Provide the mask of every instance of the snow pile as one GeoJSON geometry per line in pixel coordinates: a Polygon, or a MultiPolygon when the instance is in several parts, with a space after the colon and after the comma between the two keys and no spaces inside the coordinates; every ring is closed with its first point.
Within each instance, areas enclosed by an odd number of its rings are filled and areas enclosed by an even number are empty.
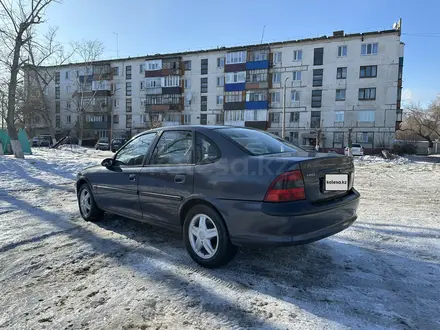
{"type": "Polygon", "coordinates": [[[378,156],[367,155],[360,157],[354,157],[354,162],[356,165],[360,165],[379,164],[386,163],[398,165],[404,165],[412,163],[412,161],[407,158],[398,156],[397,155],[395,159],[386,159],[382,157],[378,156]]]}

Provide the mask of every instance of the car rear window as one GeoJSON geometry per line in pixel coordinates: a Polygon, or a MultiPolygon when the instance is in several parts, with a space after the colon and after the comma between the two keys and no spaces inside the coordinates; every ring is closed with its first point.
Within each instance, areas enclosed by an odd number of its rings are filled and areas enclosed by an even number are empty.
{"type": "Polygon", "coordinates": [[[301,153],[306,152],[298,146],[290,142],[270,133],[252,129],[238,128],[220,128],[216,131],[231,139],[248,151],[251,155],[263,155],[285,153],[301,153]]]}
{"type": "Polygon", "coordinates": [[[352,144],[352,147],[359,148],[362,146],[359,144],[352,144]]]}

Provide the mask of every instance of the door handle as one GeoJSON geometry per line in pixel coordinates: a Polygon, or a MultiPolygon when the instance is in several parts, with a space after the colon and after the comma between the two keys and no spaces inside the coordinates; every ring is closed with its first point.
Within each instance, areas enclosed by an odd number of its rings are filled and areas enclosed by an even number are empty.
{"type": "Polygon", "coordinates": [[[135,181],[136,179],[136,174],[130,174],[129,177],[129,181],[135,181]]]}
{"type": "Polygon", "coordinates": [[[186,176],[184,175],[177,175],[174,177],[174,181],[175,183],[179,183],[181,184],[185,183],[186,176]]]}

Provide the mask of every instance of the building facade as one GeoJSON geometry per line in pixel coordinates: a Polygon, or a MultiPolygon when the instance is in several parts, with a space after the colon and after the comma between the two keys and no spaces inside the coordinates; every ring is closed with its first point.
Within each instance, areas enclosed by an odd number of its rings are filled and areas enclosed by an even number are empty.
{"type": "Polygon", "coordinates": [[[319,145],[323,150],[346,147],[349,128],[352,132],[352,140],[363,144],[365,148],[380,148],[389,146],[402,119],[401,98],[404,44],[400,40],[400,29],[383,31],[353,34],[336,31],[332,36],[274,43],[169,54],[67,65],[51,68],[57,76],[47,85],[46,96],[53,105],[56,127],[59,132],[69,129],[74,132],[81,130],[84,138],[129,136],[152,127],[185,124],[234,125],[259,128],[280,135],[300,145],[319,145]],[[283,108],[285,112],[283,131],[283,108]]]}

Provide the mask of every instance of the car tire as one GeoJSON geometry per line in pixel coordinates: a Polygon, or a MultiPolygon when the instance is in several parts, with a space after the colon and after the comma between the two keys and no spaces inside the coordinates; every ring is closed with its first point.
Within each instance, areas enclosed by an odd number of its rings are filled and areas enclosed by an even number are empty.
{"type": "Polygon", "coordinates": [[[84,220],[93,222],[102,219],[104,212],[100,209],[98,207],[94,199],[93,194],[90,187],[87,183],[83,183],[79,188],[77,197],[78,201],[79,210],[81,215],[84,220]]]}
{"type": "Polygon", "coordinates": [[[227,228],[221,215],[214,209],[206,205],[196,205],[190,209],[186,216],[183,228],[183,236],[186,249],[193,260],[200,265],[207,268],[216,268],[225,265],[233,259],[237,251],[237,247],[231,243],[230,237],[227,228]],[[205,217],[205,226],[201,225],[201,217],[205,217]],[[210,237],[215,231],[212,230],[216,230],[217,236],[210,237]],[[193,234],[196,230],[199,236],[193,234]],[[200,246],[200,250],[196,248],[200,246]]]}

